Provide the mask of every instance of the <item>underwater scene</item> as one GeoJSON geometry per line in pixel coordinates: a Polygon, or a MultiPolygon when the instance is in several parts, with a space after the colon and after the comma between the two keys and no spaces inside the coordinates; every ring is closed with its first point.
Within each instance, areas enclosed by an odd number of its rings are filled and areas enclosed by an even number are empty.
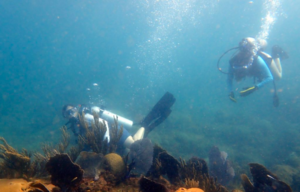
{"type": "Polygon", "coordinates": [[[52,192],[96,192],[100,191],[187,192],[283,192],[300,191],[300,71],[299,67],[300,1],[288,0],[107,0],[55,0],[49,1],[27,0],[0,1],[0,84],[1,88],[0,107],[0,191],[52,192]]]}

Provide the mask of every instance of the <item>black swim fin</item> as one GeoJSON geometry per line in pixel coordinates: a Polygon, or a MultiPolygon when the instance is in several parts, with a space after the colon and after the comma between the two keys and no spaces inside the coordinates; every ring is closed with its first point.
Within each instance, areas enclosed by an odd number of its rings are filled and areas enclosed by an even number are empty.
{"type": "Polygon", "coordinates": [[[170,109],[175,102],[176,100],[172,94],[168,92],[167,91],[164,95],[156,104],[144,119],[142,120],[141,125],[141,126],[145,128],[145,136],[144,136],[145,138],[148,134],[150,132],[156,127],[164,121],[171,113],[171,109],[170,109]]]}

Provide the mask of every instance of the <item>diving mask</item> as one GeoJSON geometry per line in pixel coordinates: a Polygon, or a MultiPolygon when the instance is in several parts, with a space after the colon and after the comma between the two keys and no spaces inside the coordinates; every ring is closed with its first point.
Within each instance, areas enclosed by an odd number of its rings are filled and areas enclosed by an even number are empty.
{"type": "Polygon", "coordinates": [[[78,113],[78,111],[77,107],[70,107],[72,108],[68,108],[68,109],[64,111],[63,116],[64,118],[68,118],[68,119],[72,118],[76,118],[78,113]]]}
{"type": "Polygon", "coordinates": [[[241,52],[244,52],[248,54],[249,58],[248,62],[245,65],[241,66],[237,66],[233,68],[244,68],[246,69],[252,66],[254,59],[257,54],[257,53],[260,48],[259,44],[256,39],[249,37],[245,38],[239,43],[239,48],[241,52]]]}
{"type": "Polygon", "coordinates": [[[257,43],[255,39],[253,38],[248,38],[250,37],[246,38],[242,39],[243,40],[239,43],[239,47],[240,51],[245,51],[251,53],[253,53],[253,50],[255,50],[257,46],[257,43]]]}

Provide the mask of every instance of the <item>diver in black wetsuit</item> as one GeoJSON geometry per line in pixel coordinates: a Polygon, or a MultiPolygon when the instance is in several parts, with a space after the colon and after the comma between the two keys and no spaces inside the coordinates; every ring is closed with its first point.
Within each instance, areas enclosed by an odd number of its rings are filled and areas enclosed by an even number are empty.
{"type": "Polygon", "coordinates": [[[70,128],[75,135],[85,135],[84,129],[80,126],[79,119],[79,114],[83,116],[86,123],[90,126],[94,123],[94,118],[93,113],[97,113],[99,116],[99,123],[105,123],[107,130],[104,136],[103,140],[107,138],[108,144],[110,141],[109,128],[109,124],[114,123],[114,118],[118,117],[118,124],[123,126],[123,133],[119,142],[120,144],[129,149],[132,144],[136,141],[142,139],[148,135],[152,130],[160,124],[170,115],[172,106],[176,100],[171,93],[167,92],[156,104],[145,118],[140,122],[141,128],[131,137],[130,133],[126,130],[132,127],[133,122],[129,120],[105,110],[101,109],[96,106],[92,107],[88,107],[80,105],[76,106],[70,105],[65,105],[62,110],[63,117],[69,120],[66,124],[71,124],[70,128]]]}
{"type": "Polygon", "coordinates": [[[241,91],[240,92],[240,96],[244,97],[250,94],[259,89],[266,83],[273,81],[274,87],[274,93],[273,102],[274,106],[279,106],[279,101],[276,92],[276,88],[274,80],[280,80],[282,76],[281,60],[288,58],[288,55],[283,49],[276,45],[272,47],[272,56],[264,52],[265,47],[266,48],[267,44],[266,40],[251,38],[253,37],[246,37],[240,42],[238,47],[231,48],[222,55],[219,59],[217,65],[218,69],[223,73],[227,74],[227,82],[230,100],[236,102],[232,86],[233,80],[239,81],[247,77],[254,77],[255,82],[253,86],[248,87],[241,91]],[[230,59],[229,64],[228,72],[224,72],[219,66],[220,59],[228,52],[236,49],[240,50],[230,59]]]}

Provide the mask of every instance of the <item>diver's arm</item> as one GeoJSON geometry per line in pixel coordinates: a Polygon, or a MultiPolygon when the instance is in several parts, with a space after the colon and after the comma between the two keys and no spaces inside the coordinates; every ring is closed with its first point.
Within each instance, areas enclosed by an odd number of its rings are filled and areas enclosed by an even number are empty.
{"type": "Polygon", "coordinates": [[[272,76],[271,72],[268,67],[264,60],[259,56],[257,57],[257,61],[258,71],[259,71],[261,76],[263,80],[257,84],[256,85],[257,89],[258,88],[262,87],[265,83],[271,82],[273,80],[273,76],[272,76]]]}

